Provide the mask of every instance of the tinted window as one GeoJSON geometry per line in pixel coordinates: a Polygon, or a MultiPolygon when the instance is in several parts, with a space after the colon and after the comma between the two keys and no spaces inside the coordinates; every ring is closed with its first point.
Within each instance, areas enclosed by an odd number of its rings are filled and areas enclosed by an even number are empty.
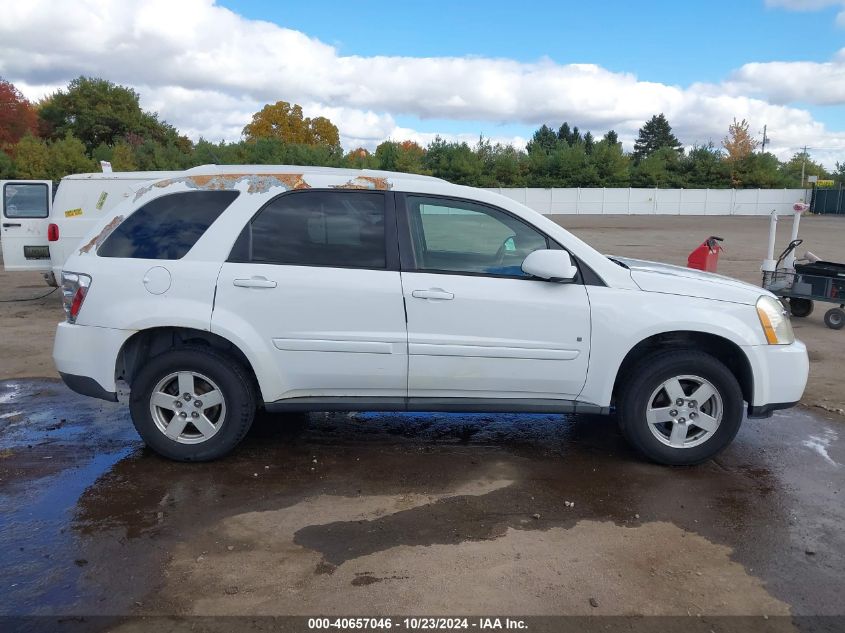
{"type": "Polygon", "coordinates": [[[43,183],[33,183],[15,184],[9,183],[4,186],[4,213],[7,218],[47,218],[49,213],[48,197],[49,193],[48,186],[43,183]]]}
{"type": "Polygon", "coordinates": [[[529,225],[499,210],[467,202],[424,197],[408,196],[408,208],[417,270],[449,271],[509,276],[527,276],[520,267],[526,256],[535,250],[549,248],[546,237],[529,225]]]}
{"type": "Polygon", "coordinates": [[[337,267],[386,268],[384,213],[384,196],[380,193],[340,191],[310,191],[281,196],[263,208],[245,229],[232,252],[231,260],[264,263],[337,267]]]}
{"type": "Polygon", "coordinates": [[[195,191],[166,195],[153,200],[137,210],[118,226],[97,251],[98,256],[147,259],[180,259],[189,251],[211,225],[234,200],[239,194],[235,191],[195,191]]]}

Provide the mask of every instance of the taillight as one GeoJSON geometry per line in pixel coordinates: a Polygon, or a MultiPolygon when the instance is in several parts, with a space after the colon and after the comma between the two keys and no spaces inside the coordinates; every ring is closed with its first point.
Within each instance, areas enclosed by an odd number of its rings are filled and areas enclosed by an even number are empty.
{"type": "Polygon", "coordinates": [[[62,281],[63,306],[69,323],[75,323],[91,284],[91,277],[87,274],[68,272],[62,272],[62,281]]]}
{"type": "Polygon", "coordinates": [[[54,242],[59,240],[59,229],[58,225],[54,223],[49,223],[47,231],[47,237],[49,242],[54,242]]]}

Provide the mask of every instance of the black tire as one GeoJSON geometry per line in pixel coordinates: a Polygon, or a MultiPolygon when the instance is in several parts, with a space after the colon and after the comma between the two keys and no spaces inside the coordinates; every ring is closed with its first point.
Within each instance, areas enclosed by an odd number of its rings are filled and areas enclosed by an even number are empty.
{"type": "Polygon", "coordinates": [[[628,374],[628,378],[622,386],[617,402],[620,426],[627,440],[646,457],[658,463],[669,465],[692,465],[706,461],[721,452],[733,439],[738,431],[743,418],[743,398],[740,386],[731,371],[717,359],[706,353],[689,349],[656,352],[640,360],[628,374]],[[708,380],[722,399],[722,420],[710,437],[696,446],[678,448],[662,443],[652,431],[646,417],[646,413],[652,393],[673,376],[694,375],[708,380]]]}
{"type": "Polygon", "coordinates": [[[832,308],[825,313],[824,317],[824,321],[827,326],[828,327],[835,330],[839,330],[845,327],[845,312],[840,308],[832,308]]]}
{"type": "Polygon", "coordinates": [[[814,307],[814,303],[812,300],[800,298],[791,298],[789,301],[789,307],[791,315],[795,317],[801,318],[809,316],[813,311],[814,307]]]}
{"type": "Polygon", "coordinates": [[[130,412],[136,430],[148,446],[161,455],[177,461],[210,461],[229,454],[245,436],[253,421],[256,408],[256,396],[252,381],[246,370],[234,359],[213,349],[203,346],[188,346],[163,353],[150,359],[133,380],[130,399],[130,412]],[[180,371],[193,372],[208,377],[222,393],[225,405],[225,414],[217,418],[219,428],[209,439],[193,444],[185,444],[169,438],[157,425],[151,410],[150,401],[153,391],[159,382],[171,374],[180,371]]]}

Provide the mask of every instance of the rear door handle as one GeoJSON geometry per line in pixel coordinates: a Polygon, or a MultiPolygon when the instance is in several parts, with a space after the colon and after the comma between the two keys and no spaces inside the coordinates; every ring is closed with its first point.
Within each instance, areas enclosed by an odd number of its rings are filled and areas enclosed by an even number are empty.
{"type": "Polygon", "coordinates": [[[3,223],[3,225],[2,226],[6,228],[16,227],[20,227],[23,226],[19,223],[3,223]]]}
{"type": "Polygon", "coordinates": [[[233,283],[234,286],[250,288],[273,288],[277,287],[277,282],[260,276],[257,276],[249,278],[242,278],[234,279],[233,283]]]}
{"type": "Polygon", "coordinates": [[[411,293],[413,297],[422,299],[441,300],[450,300],[454,299],[454,294],[439,288],[433,288],[425,290],[415,290],[411,293]]]}

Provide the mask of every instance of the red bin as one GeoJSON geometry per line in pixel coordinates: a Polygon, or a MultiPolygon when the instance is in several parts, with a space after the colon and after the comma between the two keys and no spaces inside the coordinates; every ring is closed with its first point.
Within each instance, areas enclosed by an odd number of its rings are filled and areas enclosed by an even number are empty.
{"type": "Polygon", "coordinates": [[[689,254],[688,259],[688,267],[709,272],[716,272],[719,258],[719,253],[723,250],[719,243],[723,241],[723,237],[711,236],[689,254]]]}

